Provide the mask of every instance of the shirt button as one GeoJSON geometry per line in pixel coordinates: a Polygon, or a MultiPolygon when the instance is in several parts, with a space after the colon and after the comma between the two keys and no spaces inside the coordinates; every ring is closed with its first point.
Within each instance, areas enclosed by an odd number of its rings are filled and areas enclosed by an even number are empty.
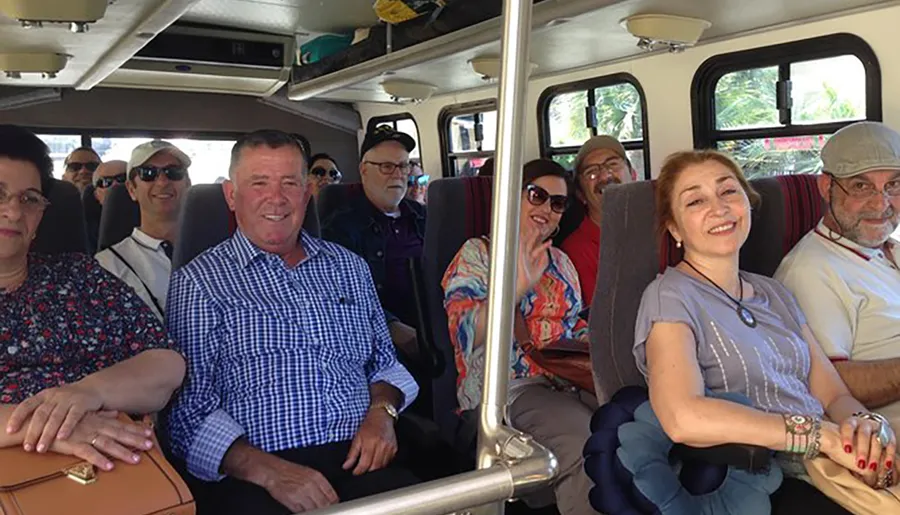
{"type": "Polygon", "coordinates": [[[376,252],[376,256],[379,258],[383,257],[384,254],[383,251],[380,250],[376,252]]]}
{"type": "Polygon", "coordinates": [[[394,229],[395,234],[399,234],[400,230],[398,229],[394,229]]]}

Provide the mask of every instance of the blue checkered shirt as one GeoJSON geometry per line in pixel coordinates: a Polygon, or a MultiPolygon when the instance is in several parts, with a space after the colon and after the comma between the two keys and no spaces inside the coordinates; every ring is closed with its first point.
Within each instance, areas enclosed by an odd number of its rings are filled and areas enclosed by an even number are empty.
{"type": "Polygon", "coordinates": [[[169,421],[173,452],[186,461],[190,474],[207,481],[221,480],[220,463],[232,443],[241,436],[268,453],[353,439],[370,405],[369,385],[378,382],[390,383],[404,394],[404,408],[415,399],[419,387],[397,359],[367,265],[362,259],[340,246],[302,234],[301,241],[308,257],[292,269],[278,256],[257,248],[239,230],[232,238],[207,251],[172,275],[167,306],[168,328],[188,359],[188,378],[173,405],[169,421]]]}

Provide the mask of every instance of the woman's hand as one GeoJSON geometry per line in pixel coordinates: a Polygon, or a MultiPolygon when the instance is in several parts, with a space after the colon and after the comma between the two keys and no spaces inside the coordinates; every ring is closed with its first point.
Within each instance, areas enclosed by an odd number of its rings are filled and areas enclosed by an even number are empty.
{"type": "Polygon", "coordinates": [[[50,451],[60,454],[76,456],[106,471],[113,469],[112,459],[117,459],[130,464],[136,464],[140,462],[139,452],[151,449],[153,445],[151,438],[152,431],[147,427],[134,423],[117,420],[117,412],[104,411],[85,415],[67,440],[56,439],[52,441],[50,451]]]}
{"type": "Polygon", "coordinates": [[[102,400],[96,392],[74,383],[55,388],[46,389],[19,404],[9,418],[6,430],[10,434],[20,431],[31,416],[23,444],[26,452],[36,448],[38,452],[46,452],[57,439],[65,440],[71,435],[76,426],[86,414],[99,411],[103,406],[102,400]]]}
{"type": "Polygon", "coordinates": [[[520,236],[517,260],[517,301],[522,299],[526,294],[534,288],[549,265],[549,249],[553,241],[541,242],[541,232],[531,224],[524,224],[523,232],[520,236]]]}
{"type": "MultiPolygon", "coordinates": [[[[878,422],[849,416],[840,426],[826,421],[822,421],[821,446],[822,452],[835,462],[846,468],[871,487],[876,487],[895,466],[894,459],[896,451],[896,437],[891,429],[887,427],[888,445],[884,447],[879,437],[880,426],[878,422]]],[[[895,473],[889,486],[893,486],[899,479],[895,473]]]]}

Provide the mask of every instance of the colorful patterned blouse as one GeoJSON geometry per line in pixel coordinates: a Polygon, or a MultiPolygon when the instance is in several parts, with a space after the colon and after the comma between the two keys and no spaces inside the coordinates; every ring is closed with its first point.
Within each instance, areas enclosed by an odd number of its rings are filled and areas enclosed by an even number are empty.
{"type": "MultiPolygon", "coordinates": [[[[442,284],[445,294],[444,306],[448,314],[450,338],[454,346],[455,359],[458,372],[457,393],[461,409],[473,409],[480,403],[483,380],[484,346],[472,349],[475,333],[477,308],[487,300],[489,268],[490,259],[487,244],[483,238],[474,238],[467,241],[454,258],[443,277],[442,284]]],[[[576,270],[566,254],[552,246],[550,264],[534,289],[526,295],[519,306],[537,348],[562,339],[577,339],[588,343],[588,324],[578,316],[581,311],[581,293],[576,270]]],[[[526,359],[518,344],[514,341],[510,361],[513,380],[547,374],[526,359]]]]}
{"type": "Polygon", "coordinates": [[[175,342],[167,336],[163,326],[133,290],[103,269],[92,256],[77,254],[48,255],[30,254],[28,258],[28,276],[24,284],[12,293],[0,294],[0,403],[11,404],[20,402],[45,389],[77,381],[97,371],[150,349],[175,347],[175,342]]]}

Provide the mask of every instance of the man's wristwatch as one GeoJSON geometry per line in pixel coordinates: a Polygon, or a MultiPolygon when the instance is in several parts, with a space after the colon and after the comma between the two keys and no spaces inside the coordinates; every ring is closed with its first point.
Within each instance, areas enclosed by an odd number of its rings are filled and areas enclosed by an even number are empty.
{"type": "Polygon", "coordinates": [[[384,409],[395,422],[399,419],[399,413],[396,407],[392,404],[388,402],[383,402],[372,406],[377,409],[384,409]]]}

